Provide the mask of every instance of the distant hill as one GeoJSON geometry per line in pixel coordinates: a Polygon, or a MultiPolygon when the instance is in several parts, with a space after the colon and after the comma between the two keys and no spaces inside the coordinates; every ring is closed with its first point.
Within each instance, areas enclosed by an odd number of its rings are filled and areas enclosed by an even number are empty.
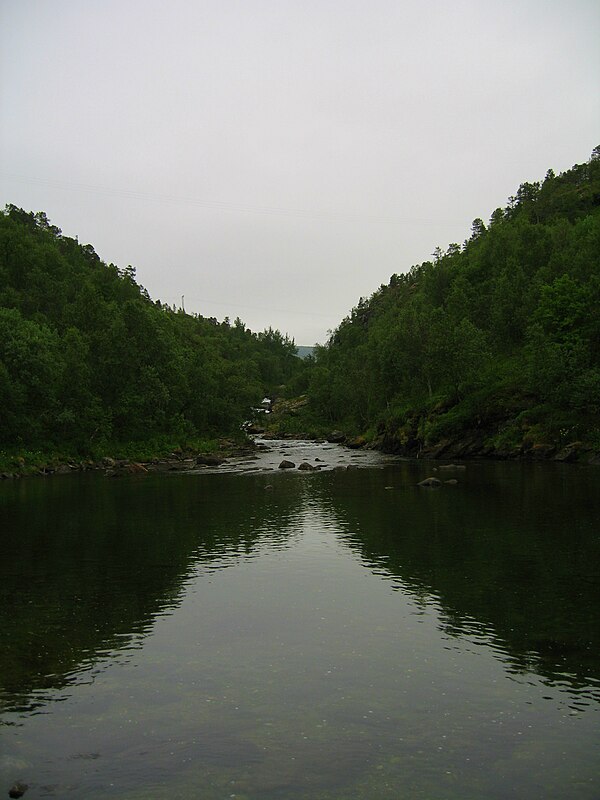
{"type": "Polygon", "coordinates": [[[298,357],[305,360],[308,356],[313,356],[315,348],[307,346],[298,346],[296,348],[298,357]]]}

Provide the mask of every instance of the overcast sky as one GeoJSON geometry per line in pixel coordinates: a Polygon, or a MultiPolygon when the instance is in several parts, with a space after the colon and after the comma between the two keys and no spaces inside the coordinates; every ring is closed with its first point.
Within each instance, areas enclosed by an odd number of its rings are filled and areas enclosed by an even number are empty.
{"type": "Polygon", "coordinates": [[[0,202],[44,212],[63,232],[93,246],[104,261],[136,268],[138,281],[161,300],[207,316],[241,318],[253,331],[275,326],[304,346],[323,341],[355,304],[397,274],[429,258],[435,247],[465,241],[474,217],[488,218],[526,180],[542,180],[549,167],[559,172],[585,161],[600,140],[600,4],[595,0],[420,0],[160,0],[0,0],[0,202]]]}

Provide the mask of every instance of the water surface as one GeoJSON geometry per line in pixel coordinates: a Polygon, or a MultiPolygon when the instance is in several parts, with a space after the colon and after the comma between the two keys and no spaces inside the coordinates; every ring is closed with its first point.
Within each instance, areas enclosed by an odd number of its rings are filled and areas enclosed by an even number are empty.
{"type": "Polygon", "coordinates": [[[468,464],[466,470],[432,472],[439,464],[395,461],[326,445],[274,443],[274,451],[230,469],[112,479],[86,474],[0,484],[3,559],[0,565],[0,793],[19,778],[30,785],[26,798],[245,798],[249,800],[356,800],[376,798],[597,798],[600,794],[598,760],[600,683],[598,610],[600,559],[598,470],[562,465],[468,464]],[[277,471],[282,456],[323,466],[320,472],[277,471]],[[418,489],[415,483],[430,474],[459,480],[436,491],[418,489]],[[330,469],[348,462],[360,468],[347,471],[330,469]]]}

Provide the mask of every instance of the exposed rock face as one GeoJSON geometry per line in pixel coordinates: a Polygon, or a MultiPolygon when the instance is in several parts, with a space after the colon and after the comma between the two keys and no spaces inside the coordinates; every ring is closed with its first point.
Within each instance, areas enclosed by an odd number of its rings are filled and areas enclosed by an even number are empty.
{"type": "Polygon", "coordinates": [[[541,444],[535,444],[527,451],[525,451],[525,455],[528,459],[537,460],[544,460],[553,456],[556,452],[556,448],[549,444],[541,444]]]}
{"type": "Polygon", "coordinates": [[[265,433],[265,431],[264,427],[259,426],[255,424],[252,424],[246,427],[246,431],[248,434],[255,435],[259,435],[265,433]]]}
{"type": "Polygon", "coordinates": [[[499,435],[503,427],[496,421],[494,425],[489,425],[486,429],[466,430],[451,438],[445,438],[427,445],[417,437],[417,429],[409,431],[401,430],[394,432],[381,428],[374,446],[384,452],[411,458],[446,459],[457,458],[463,459],[478,458],[489,458],[497,460],[525,460],[530,461],[555,460],[561,462],[578,462],[592,464],[600,464],[600,454],[596,449],[577,441],[564,445],[548,442],[537,442],[527,441],[523,431],[516,441],[503,441],[499,435]]]}
{"type": "Polygon", "coordinates": [[[295,416],[300,409],[308,405],[309,401],[308,397],[305,394],[298,397],[289,399],[279,398],[271,405],[271,413],[276,416],[295,416]]]}
{"type": "Polygon", "coordinates": [[[55,474],[67,474],[71,472],[71,467],[66,464],[60,464],[55,470],[55,474]]]}

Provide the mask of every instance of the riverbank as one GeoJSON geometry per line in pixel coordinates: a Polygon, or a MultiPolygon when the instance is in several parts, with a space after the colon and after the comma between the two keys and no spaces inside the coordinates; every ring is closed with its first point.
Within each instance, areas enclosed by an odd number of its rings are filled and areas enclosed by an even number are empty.
{"type": "Polygon", "coordinates": [[[261,421],[261,426],[250,430],[269,438],[312,439],[340,443],[352,449],[372,449],[406,458],[431,459],[482,459],[502,461],[548,461],[600,465],[600,443],[592,430],[588,438],[573,439],[574,430],[560,430],[560,436],[553,436],[539,426],[524,420],[500,418],[481,422],[479,427],[464,425],[447,425],[443,435],[440,429],[440,409],[435,413],[419,414],[403,419],[402,424],[382,421],[377,427],[359,433],[345,429],[335,430],[324,428],[322,420],[315,419],[306,396],[290,400],[276,401],[272,413],[261,421]],[[432,432],[435,425],[439,430],[432,432]]]}
{"type": "MultiPolygon", "coordinates": [[[[467,432],[453,439],[445,439],[433,445],[425,445],[417,439],[400,438],[386,433],[374,437],[366,435],[349,435],[340,430],[333,430],[324,435],[306,431],[286,432],[256,426],[248,428],[248,433],[257,438],[229,439],[212,440],[149,455],[149,448],[131,448],[131,455],[126,456],[117,449],[114,456],[80,459],[57,454],[45,455],[36,451],[15,455],[0,454],[0,480],[14,480],[29,477],[44,477],[91,471],[102,472],[108,477],[160,472],[167,473],[193,471],[200,469],[226,467],[226,471],[245,471],[239,466],[241,461],[260,461],[263,450],[272,448],[286,457],[285,447],[297,448],[306,445],[335,445],[348,452],[375,452],[407,459],[432,460],[482,460],[536,462],[549,461],[600,466],[600,452],[585,443],[577,441],[562,445],[523,443],[519,445],[500,447],[487,444],[480,432],[467,432]]],[[[322,469],[326,464],[314,464],[315,468],[322,469]]],[[[248,469],[259,469],[259,465],[252,464],[248,469]]],[[[309,455],[299,459],[305,462],[309,455]]]]}
{"type": "Polygon", "coordinates": [[[13,453],[0,452],[0,481],[30,477],[41,477],[91,471],[102,471],[109,477],[146,472],[170,472],[186,470],[199,465],[217,465],[229,458],[252,452],[255,448],[253,440],[245,437],[197,440],[188,444],[168,447],[154,443],[130,443],[113,447],[112,454],[83,458],[68,454],[35,450],[24,450],[13,453]]]}
{"type": "Polygon", "coordinates": [[[600,451],[581,441],[575,441],[564,444],[540,443],[526,441],[519,443],[499,445],[490,442],[478,431],[467,431],[457,437],[444,439],[434,444],[426,445],[417,440],[403,440],[387,433],[379,437],[369,444],[385,452],[409,458],[448,459],[485,459],[501,461],[509,460],[522,461],[554,461],[564,463],[576,463],[600,466],[600,451]]]}
{"type": "Polygon", "coordinates": [[[144,460],[106,457],[96,460],[62,460],[33,468],[25,464],[20,464],[22,470],[9,473],[0,473],[0,478],[11,479],[73,474],[91,471],[98,472],[109,478],[156,473],[180,473],[195,474],[212,472],[244,474],[249,473],[306,473],[332,470],[336,471],[368,467],[381,467],[397,460],[395,456],[370,448],[353,447],[341,441],[327,441],[324,437],[256,436],[241,443],[228,440],[220,440],[211,452],[195,452],[189,449],[173,452],[165,456],[144,460]]]}

